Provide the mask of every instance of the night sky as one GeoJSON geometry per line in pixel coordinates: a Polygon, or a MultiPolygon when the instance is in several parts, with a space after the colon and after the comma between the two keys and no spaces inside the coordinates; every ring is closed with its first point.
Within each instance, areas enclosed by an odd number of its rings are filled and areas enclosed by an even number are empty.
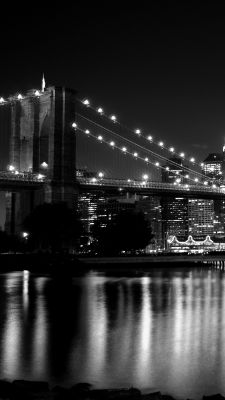
{"type": "Polygon", "coordinates": [[[4,95],[40,86],[42,72],[45,72],[47,84],[63,85],[77,89],[81,95],[89,97],[96,105],[102,105],[111,112],[115,112],[121,120],[132,127],[140,126],[149,130],[167,142],[195,153],[203,149],[203,156],[210,151],[219,151],[225,138],[225,14],[218,2],[159,2],[138,2],[136,7],[131,5],[121,8],[118,2],[96,2],[91,6],[85,1],[71,5],[65,2],[48,9],[44,3],[34,3],[29,8],[21,5],[5,8],[1,13],[1,36],[0,47],[1,61],[0,92],[4,95]],[[149,7],[142,5],[148,3],[149,7]]]}
{"type": "Polygon", "coordinates": [[[48,85],[61,85],[77,89],[80,97],[88,97],[97,106],[101,105],[109,112],[115,113],[121,121],[132,128],[140,127],[160,139],[201,159],[213,151],[220,151],[225,139],[225,14],[219,2],[189,2],[162,1],[136,2],[136,7],[128,3],[123,6],[115,1],[89,3],[83,2],[52,4],[52,8],[40,2],[27,6],[10,4],[1,9],[0,72],[0,95],[7,96],[18,91],[24,93],[27,89],[40,87],[43,71],[48,85]]]}

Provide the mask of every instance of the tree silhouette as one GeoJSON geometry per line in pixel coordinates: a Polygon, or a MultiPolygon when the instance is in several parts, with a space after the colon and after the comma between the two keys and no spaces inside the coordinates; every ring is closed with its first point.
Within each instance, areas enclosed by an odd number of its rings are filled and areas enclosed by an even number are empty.
{"type": "Polygon", "coordinates": [[[48,249],[54,252],[67,248],[66,249],[76,246],[83,230],[79,217],[76,212],[72,210],[63,202],[59,203],[51,204],[45,203],[36,207],[29,216],[26,217],[23,224],[23,229],[29,233],[29,243],[32,248],[48,249]]]}
{"type": "Polygon", "coordinates": [[[24,250],[24,244],[20,237],[16,235],[11,235],[4,231],[0,231],[0,253],[8,252],[11,251],[15,252],[24,250]]]}
{"type": "Polygon", "coordinates": [[[97,251],[103,254],[119,254],[123,251],[135,252],[137,250],[144,249],[150,242],[153,237],[150,225],[148,221],[147,221],[143,212],[138,212],[130,210],[122,211],[109,222],[106,227],[100,227],[97,223],[93,231],[96,242],[95,242],[97,251]]]}

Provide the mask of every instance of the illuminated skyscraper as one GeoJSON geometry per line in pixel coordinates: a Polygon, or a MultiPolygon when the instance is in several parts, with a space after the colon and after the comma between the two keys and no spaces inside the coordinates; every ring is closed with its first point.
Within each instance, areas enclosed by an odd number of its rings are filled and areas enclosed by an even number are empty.
{"type": "Polygon", "coordinates": [[[189,234],[193,236],[196,239],[204,239],[208,235],[212,236],[214,231],[214,204],[213,200],[199,199],[188,199],[188,228],[189,234]]]}
{"type": "MultiPolygon", "coordinates": [[[[178,239],[183,240],[187,239],[188,233],[188,199],[181,197],[162,197],[161,201],[162,215],[162,235],[165,241],[167,236],[175,235],[178,239]]],[[[183,163],[181,158],[171,158],[168,163],[162,171],[162,182],[169,183],[184,183],[186,178],[185,177],[185,171],[183,163]]]]}
{"type": "Polygon", "coordinates": [[[202,170],[205,175],[210,178],[216,180],[220,180],[222,179],[223,171],[223,154],[221,153],[210,153],[206,158],[203,163],[202,170]]]}

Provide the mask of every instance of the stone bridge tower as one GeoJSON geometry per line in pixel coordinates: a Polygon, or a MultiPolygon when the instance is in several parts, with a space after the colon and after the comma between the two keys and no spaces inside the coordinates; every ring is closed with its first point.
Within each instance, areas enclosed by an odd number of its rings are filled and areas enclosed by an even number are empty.
{"type": "Polygon", "coordinates": [[[71,208],[74,204],[75,192],[74,186],[76,166],[76,139],[72,124],[75,118],[75,103],[76,95],[75,91],[61,87],[49,87],[42,92],[31,90],[24,96],[11,97],[11,129],[10,152],[10,164],[17,170],[21,172],[29,172],[45,174],[47,177],[47,182],[41,192],[37,193],[32,193],[22,192],[14,196],[8,194],[7,219],[12,220],[11,212],[14,210],[17,230],[26,215],[34,206],[43,202],[54,202],[65,201],[71,208]]]}

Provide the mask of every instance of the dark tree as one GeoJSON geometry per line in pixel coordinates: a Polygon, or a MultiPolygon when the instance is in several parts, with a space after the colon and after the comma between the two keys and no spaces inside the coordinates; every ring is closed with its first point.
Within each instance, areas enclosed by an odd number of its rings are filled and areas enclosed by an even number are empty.
{"type": "Polygon", "coordinates": [[[129,210],[127,211],[122,211],[110,221],[104,229],[98,226],[95,227],[93,232],[96,239],[96,245],[97,251],[103,254],[119,254],[123,251],[135,252],[137,250],[144,249],[150,242],[153,237],[151,230],[150,224],[146,219],[144,213],[129,210]]]}
{"type": "Polygon", "coordinates": [[[48,249],[55,252],[64,249],[75,248],[82,233],[82,225],[76,212],[70,209],[64,202],[61,203],[49,204],[45,203],[36,207],[32,212],[25,220],[23,224],[23,229],[29,233],[29,244],[36,249],[48,249]]]}
{"type": "Polygon", "coordinates": [[[14,235],[10,235],[8,234],[4,231],[0,231],[0,253],[9,252],[9,251],[12,252],[23,251],[24,247],[24,246],[23,242],[19,236],[14,235]]]}
{"type": "Polygon", "coordinates": [[[1,254],[3,252],[8,252],[10,249],[10,239],[6,232],[0,231],[0,250],[1,254]]]}

